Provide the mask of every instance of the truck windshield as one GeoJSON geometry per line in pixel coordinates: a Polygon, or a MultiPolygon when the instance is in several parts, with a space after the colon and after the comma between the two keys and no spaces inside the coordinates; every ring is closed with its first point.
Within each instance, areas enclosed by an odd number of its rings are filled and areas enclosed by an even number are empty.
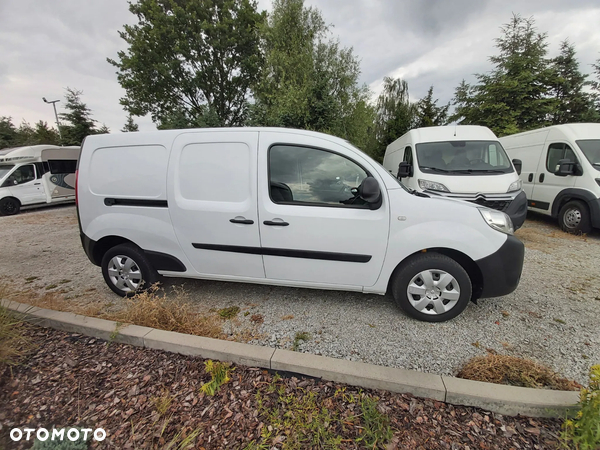
{"type": "Polygon", "coordinates": [[[2,180],[14,167],[14,165],[0,165],[0,180],[2,180]]]}
{"type": "Polygon", "coordinates": [[[600,170],[600,139],[595,140],[577,140],[576,142],[588,160],[592,165],[595,169],[600,170]]]}
{"type": "Polygon", "coordinates": [[[514,171],[509,159],[500,143],[496,141],[447,141],[443,142],[420,143],[416,145],[417,161],[422,172],[444,175],[467,175],[471,174],[488,175],[510,173],[514,171]]]}

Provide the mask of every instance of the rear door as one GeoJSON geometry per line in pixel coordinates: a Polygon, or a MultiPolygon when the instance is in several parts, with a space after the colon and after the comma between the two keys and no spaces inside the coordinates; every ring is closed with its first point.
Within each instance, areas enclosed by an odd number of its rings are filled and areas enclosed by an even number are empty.
{"type": "Polygon", "coordinates": [[[203,274],[256,278],[264,278],[265,274],[260,249],[257,204],[257,182],[256,173],[258,132],[235,132],[221,131],[183,133],[175,139],[169,163],[167,186],[169,209],[176,235],[183,250],[197,272],[203,274]]]}
{"type": "Polygon", "coordinates": [[[258,165],[260,234],[266,277],[275,280],[297,281],[303,283],[354,286],[372,286],[378,279],[386,252],[389,228],[389,207],[384,183],[369,162],[358,154],[339,144],[322,138],[287,132],[260,132],[259,163],[258,165]],[[382,190],[383,202],[376,210],[369,209],[368,205],[350,201],[354,196],[352,192],[369,174],[377,179],[382,190]]]}

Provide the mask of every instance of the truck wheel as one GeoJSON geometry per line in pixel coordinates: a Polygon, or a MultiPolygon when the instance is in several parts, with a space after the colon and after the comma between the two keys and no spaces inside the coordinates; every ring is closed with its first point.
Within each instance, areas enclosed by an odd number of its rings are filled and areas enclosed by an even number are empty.
{"type": "Polygon", "coordinates": [[[20,203],[17,199],[11,198],[5,198],[0,201],[0,216],[6,216],[18,214],[20,210],[20,203]]]}
{"type": "Polygon", "coordinates": [[[558,218],[561,229],[566,232],[576,234],[585,233],[589,233],[592,229],[589,210],[587,206],[582,201],[572,200],[561,207],[558,218]]]}
{"type": "Polygon", "coordinates": [[[114,292],[121,296],[131,296],[138,292],[148,288],[158,281],[159,276],[155,269],[151,266],[143,252],[136,246],[132,244],[122,244],[112,248],[106,252],[102,260],[101,265],[102,273],[107,284],[114,292]]]}
{"type": "Polygon", "coordinates": [[[416,319],[429,322],[441,322],[449,320],[459,315],[466,307],[471,297],[472,289],[471,280],[463,267],[454,260],[444,255],[433,253],[422,253],[411,258],[403,263],[396,272],[392,280],[392,293],[397,305],[410,316],[416,319]]]}

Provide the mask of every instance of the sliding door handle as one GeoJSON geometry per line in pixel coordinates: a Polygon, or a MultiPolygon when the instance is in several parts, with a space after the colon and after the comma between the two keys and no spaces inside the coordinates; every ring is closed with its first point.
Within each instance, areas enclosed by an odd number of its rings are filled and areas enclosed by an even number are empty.
{"type": "Polygon", "coordinates": [[[246,219],[242,217],[237,217],[233,219],[228,220],[232,223],[237,224],[254,224],[254,221],[249,219],[246,219]]]}
{"type": "Polygon", "coordinates": [[[269,226],[287,226],[290,224],[284,221],[264,221],[263,224],[269,226]]]}

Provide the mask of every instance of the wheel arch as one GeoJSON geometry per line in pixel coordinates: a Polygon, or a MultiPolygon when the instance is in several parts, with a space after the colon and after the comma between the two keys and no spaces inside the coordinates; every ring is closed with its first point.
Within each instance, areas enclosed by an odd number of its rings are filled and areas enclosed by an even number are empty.
{"type": "Polygon", "coordinates": [[[387,292],[391,292],[391,285],[396,274],[404,263],[417,255],[424,253],[435,253],[444,255],[452,259],[462,266],[467,273],[471,281],[472,287],[471,301],[475,301],[480,297],[483,290],[483,276],[481,271],[475,261],[465,254],[457,250],[443,247],[432,247],[415,252],[409,255],[397,264],[388,281],[387,292]]]}
{"type": "Polygon", "coordinates": [[[572,200],[579,200],[584,202],[588,207],[593,217],[594,204],[597,205],[598,199],[593,193],[587,190],[576,188],[567,188],[558,193],[552,205],[551,215],[553,218],[557,218],[561,208],[568,202],[572,200]]]}
{"type": "Polygon", "coordinates": [[[96,242],[92,251],[91,256],[94,264],[100,266],[103,258],[106,252],[112,248],[118,245],[129,243],[136,246],[137,248],[141,250],[139,246],[132,241],[123,237],[119,236],[105,236],[96,242]]]}

